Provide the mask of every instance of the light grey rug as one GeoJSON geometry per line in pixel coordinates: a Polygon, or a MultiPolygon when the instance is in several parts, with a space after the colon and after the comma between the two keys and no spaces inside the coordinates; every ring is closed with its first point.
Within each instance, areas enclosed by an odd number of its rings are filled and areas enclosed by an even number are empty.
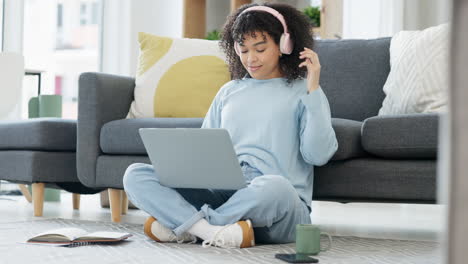
{"type": "MultiPolygon", "coordinates": [[[[0,223],[0,263],[46,263],[51,264],[98,263],[102,264],[109,263],[186,263],[286,263],[274,258],[274,253],[294,253],[294,244],[272,245],[262,245],[247,249],[230,250],[217,248],[206,249],[197,244],[156,243],[146,238],[142,231],[142,225],[108,223],[77,220],[55,219],[45,219],[11,223],[0,223]],[[30,237],[40,232],[63,227],[75,227],[82,228],[90,232],[99,230],[129,232],[133,234],[129,241],[121,244],[113,245],[91,245],[71,248],[21,244],[30,237]]],[[[441,256],[438,242],[373,239],[352,237],[333,237],[333,247],[330,251],[322,253],[317,257],[321,263],[346,264],[402,264],[419,263],[424,264],[441,263],[441,256]]]]}

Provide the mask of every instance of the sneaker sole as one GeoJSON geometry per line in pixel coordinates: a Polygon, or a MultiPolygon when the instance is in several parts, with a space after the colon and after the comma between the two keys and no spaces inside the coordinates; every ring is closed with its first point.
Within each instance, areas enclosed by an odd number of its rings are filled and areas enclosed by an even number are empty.
{"type": "Polygon", "coordinates": [[[245,220],[247,221],[241,221],[237,223],[241,226],[243,234],[243,240],[240,246],[240,248],[244,248],[251,247],[255,246],[255,239],[252,224],[250,220],[245,220]]]}
{"type": "Polygon", "coordinates": [[[157,238],[154,234],[153,235],[151,231],[151,227],[153,223],[153,222],[158,221],[153,217],[149,217],[146,221],[144,225],[144,233],[150,238],[157,242],[163,242],[157,238]]]}

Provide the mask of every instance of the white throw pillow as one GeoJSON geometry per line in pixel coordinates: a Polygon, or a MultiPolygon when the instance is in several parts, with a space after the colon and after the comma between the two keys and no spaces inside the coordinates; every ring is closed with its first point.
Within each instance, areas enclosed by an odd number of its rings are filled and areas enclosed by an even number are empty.
{"type": "Polygon", "coordinates": [[[449,80],[448,80],[449,46],[450,37],[449,32],[449,24],[444,24],[433,27],[420,31],[402,31],[393,36],[390,46],[390,63],[391,69],[383,89],[386,96],[378,115],[388,115],[418,113],[439,112],[446,111],[447,106],[448,90],[449,80]]]}
{"type": "Polygon", "coordinates": [[[204,117],[208,110],[214,97],[222,86],[231,79],[224,55],[218,46],[218,42],[200,39],[185,39],[162,37],[141,32],[138,36],[140,50],[137,73],[135,80],[134,99],[131,105],[127,118],[164,117],[204,117]]]}

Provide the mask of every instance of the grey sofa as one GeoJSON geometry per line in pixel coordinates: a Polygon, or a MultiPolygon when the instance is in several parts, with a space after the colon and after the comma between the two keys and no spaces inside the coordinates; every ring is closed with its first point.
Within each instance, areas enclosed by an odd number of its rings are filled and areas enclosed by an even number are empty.
{"type": "MultiPolygon", "coordinates": [[[[317,40],[315,49],[319,55],[322,67],[321,85],[329,100],[333,119],[333,124],[339,143],[339,149],[330,162],[324,166],[315,168],[313,200],[332,200],[344,202],[357,201],[386,201],[416,203],[435,203],[438,114],[424,114],[380,117],[376,116],[384,98],[383,87],[390,70],[389,59],[390,37],[372,40],[317,40]]],[[[133,97],[134,78],[97,73],[82,73],[79,82],[79,103],[77,155],[78,177],[86,186],[97,188],[123,189],[122,180],[125,169],[134,162],[149,162],[143,145],[138,134],[138,127],[200,127],[203,120],[199,118],[165,118],[125,119],[133,97]]],[[[114,203],[111,198],[111,207],[114,212],[113,221],[119,221],[119,202],[114,203]]],[[[120,196],[116,194],[113,199],[118,200],[120,196]]]]}

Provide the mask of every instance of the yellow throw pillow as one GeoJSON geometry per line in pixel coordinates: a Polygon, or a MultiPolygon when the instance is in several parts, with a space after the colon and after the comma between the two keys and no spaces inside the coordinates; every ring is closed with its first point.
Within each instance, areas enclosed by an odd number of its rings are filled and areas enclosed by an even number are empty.
{"type": "Polygon", "coordinates": [[[135,81],[134,100],[131,105],[127,118],[162,117],[204,117],[214,97],[223,84],[230,81],[230,74],[223,54],[218,46],[218,42],[199,39],[182,39],[161,37],[145,33],[139,33],[138,37],[140,52],[136,77],[135,81]]]}

